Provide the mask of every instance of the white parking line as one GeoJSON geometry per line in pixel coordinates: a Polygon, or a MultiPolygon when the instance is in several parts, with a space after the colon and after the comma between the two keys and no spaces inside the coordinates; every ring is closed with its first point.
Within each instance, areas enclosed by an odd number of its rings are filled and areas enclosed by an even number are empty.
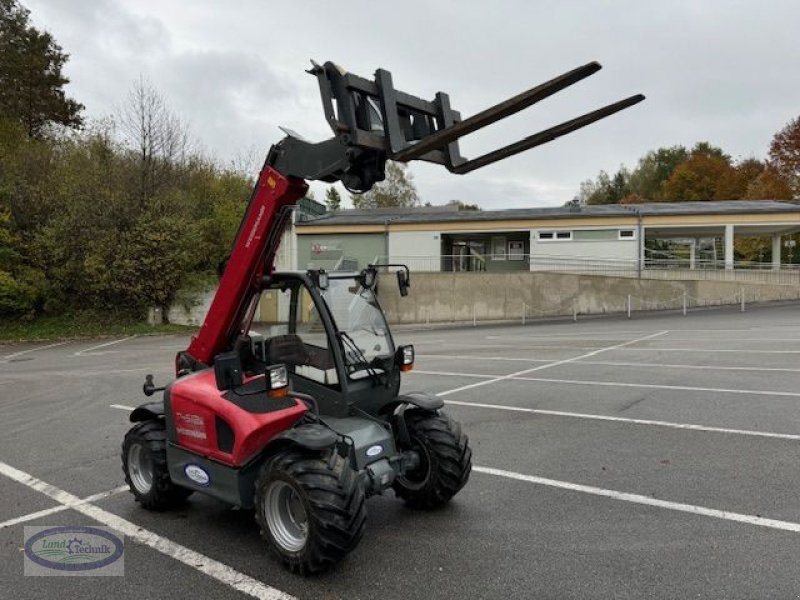
{"type": "Polygon", "coordinates": [[[502,361],[525,362],[552,362],[552,359],[537,359],[508,357],[486,356],[462,355],[455,356],[451,355],[417,354],[416,354],[416,358],[445,359],[450,359],[462,362],[467,358],[472,359],[502,361]]]}
{"type": "Polygon", "coordinates": [[[0,362],[7,362],[15,358],[34,352],[63,345],[67,343],[66,341],[61,341],[63,342],[59,342],[37,347],[22,351],[0,357],[0,362]]]}
{"type": "Polygon", "coordinates": [[[536,409],[503,405],[448,400],[445,404],[450,405],[527,413],[539,415],[614,422],[629,424],[652,426],[686,430],[769,438],[791,440],[800,440],[800,435],[771,432],[714,427],[694,424],[668,422],[655,420],[635,419],[588,413],[578,413],[541,409],[536,409]]]}
{"type": "Polygon", "coordinates": [[[763,354],[800,354],[800,350],[762,350],[740,349],[735,349],[727,348],[723,349],[717,348],[665,348],[641,347],[636,349],[637,351],[660,352],[694,352],[715,353],[719,352],[728,353],[763,354]]]}
{"type": "Polygon", "coordinates": [[[92,504],[82,503],[80,498],[36,478],[5,463],[0,462],[0,474],[42,493],[59,503],[123,534],[133,541],[147,546],[186,565],[191,568],[201,572],[234,589],[259,600],[296,600],[294,597],[261,582],[222,563],[170,540],[92,504]]]}
{"type": "Polygon", "coordinates": [[[518,376],[552,367],[573,362],[596,355],[602,352],[614,350],[666,334],[669,330],[664,330],[652,334],[624,342],[615,345],[593,350],[585,354],[566,359],[559,360],[548,363],[500,377],[463,386],[438,393],[439,396],[443,396],[473,388],[491,384],[495,382],[513,378],[518,376]]]}
{"type": "MultiPolygon", "coordinates": [[[[73,505],[61,504],[60,505],[11,519],[0,523],[0,529],[6,528],[17,524],[34,520],[73,508],[73,505]]],[[[79,504],[83,504],[98,501],[128,490],[128,486],[120,486],[120,487],[93,495],[80,500],[79,504]]]]}
{"type": "MultiPolygon", "coordinates": [[[[690,348],[682,347],[643,347],[636,347],[636,351],[657,352],[681,352],[686,353],[690,352],[717,353],[772,354],[800,354],[800,350],[763,350],[759,349],[753,350],[741,348],[734,349],[730,348],[702,348],[694,347],[690,348]]],[[[515,345],[511,344],[480,344],[480,349],[503,349],[516,352],[531,351],[565,351],[588,350],[605,350],[614,348],[599,348],[595,346],[570,346],[566,345],[532,344],[515,345]]],[[[584,342],[591,342],[596,340],[580,340],[584,342]]],[[[715,340],[722,343],[727,340],[715,340]]],[[[471,357],[470,353],[462,356],[471,357]]]]}
{"type": "Polygon", "coordinates": [[[771,396],[800,397],[800,392],[790,392],[763,390],[756,390],[725,388],[715,388],[667,385],[601,381],[572,380],[564,379],[532,378],[522,376],[513,378],[514,379],[528,381],[574,385],[621,387],[671,390],[734,394],[771,396]]]}
{"type": "MultiPolygon", "coordinates": [[[[651,363],[580,360],[576,364],[630,367],[646,367],[676,369],[688,369],[738,371],[773,372],[800,372],[800,368],[759,367],[741,366],[722,366],[712,365],[651,363]]],[[[480,360],[497,361],[524,362],[535,363],[552,362],[548,359],[539,359],[512,357],[462,355],[456,356],[446,355],[417,354],[416,358],[441,359],[449,359],[464,362],[465,358],[480,360]]]]}
{"type": "MultiPolygon", "coordinates": [[[[504,376],[489,375],[472,373],[442,372],[436,371],[414,370],[409,373],[415,374],[458,377],[477,378],[483,379],[485,381],[438,393],[436,394],[441,396],[502,380],[517,381],[526,381],[561,384],[615,387],[623,387],[688,391],[694,391],[731,394],[800,397],[800,392],[792,392],[726,388],[715,388],[653,384],[605,381],[576,380],[526,377],[519,374],[539,369],[535,368],[528,371],[524,371],[504,376]]],[[[545,365],[545,367],[557,365],[553,365],[545,365]]]]}
{"type": "Polygon", "coordinates": [[[657,499],[652,497],[563,481],[528,475],[489,467],[473,466],[473,472],[481,473],[570,491],[599,496],[621,501],[650,506],[697,515],[796,533],[800,532],[800,523],[773,519],[683,503],[657,499]]]}
{"type": "Polygon", "coordinates": [[[665,364],[663,363],[632,363],[608,361],[580,361],[580,364],[585,364],[609,366],[638,367],[666,368],[671,369],[689,369],[710,370],[772,372],[800,372],[800,369],[771,367],[730,366],[700,365],[665,364]]]}
{"type": "Polygon", "coordinates": [[[76,352],[72,355],[77,356],[95,355],[108,353],[109,352],[96,352],[97,350],[126,341],[132,339],[137,336],[129,336],[124,338],[101,344],[76,352]]]}
{"type": "Polygon", "coordinates": [[[499,374],[487,374],[465,373],[454,372],[436,371],[424,370],[415,368],[409,373],[414,374],[444,376],[465,377],[470,378],[491,379],[501,377],[503,376],[499,374]]]}
{"type": "Polygon", "coordinates": [[[131,411],[135,410],[135,407],[127,406],[128,405],[115,404],[111,404],[110,407],[113,408],[126,411],[131,411]]]}

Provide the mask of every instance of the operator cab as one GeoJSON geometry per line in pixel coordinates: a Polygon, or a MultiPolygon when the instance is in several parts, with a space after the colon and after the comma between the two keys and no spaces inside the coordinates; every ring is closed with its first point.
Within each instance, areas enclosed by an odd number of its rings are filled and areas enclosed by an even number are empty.
{"type": "MultiPolygon", "coordinates": [[[[248,315],[242,325],[235,347],[241,359],[243,372],[251,375],[262,374],[269,365],[283,364],[287,367],[293,390],[314,396],[324,412],[345,416],[351,406],[385,402],[384,396],[397,396],[400,382],[400,371],[407,370],[413,360],[413,348],[396,349],[384,314],[376,297],[377,272],[373,267],[358,273],[327,273],[323,271],[293,272],[279,272],[264,278],[260,292],[253,297],[248,315]]],[[[407,288],[408,277],[405,271],[400,278],[407,288]]]]}

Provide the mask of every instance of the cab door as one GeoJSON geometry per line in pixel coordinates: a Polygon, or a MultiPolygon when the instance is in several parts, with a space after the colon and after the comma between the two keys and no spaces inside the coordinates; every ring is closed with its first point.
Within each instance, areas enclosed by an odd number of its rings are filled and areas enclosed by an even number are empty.
{"type": "Polygon", "coordinates": [[[332,324],[322,301],[306,284],[300,277],[284,277],[274,279],[262,292],[249,329],[251,337],[263,336],[263,359],[266,364],[284,363],[289,371],[293,389],[313,396],[319,404],[321,411],[332,416],[345,415],[347,408],[342,399],[342,388],[343,374],[341,370],[340,349],[332,333],[332,324]]]}

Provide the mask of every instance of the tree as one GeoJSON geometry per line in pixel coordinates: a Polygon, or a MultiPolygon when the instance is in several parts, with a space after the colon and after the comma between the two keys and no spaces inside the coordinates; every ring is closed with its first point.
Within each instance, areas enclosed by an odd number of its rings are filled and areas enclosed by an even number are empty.
{"type": "Polygon", "coordinates": [[[468,204],[456,199],[452,199],[445,206],[456,206],[458,211],[479,211],[482,209],[476,204],[468,204]]]}
{"type": "Polygon", "coordinates": [[[581,184],[581,195],[578,197],[587,204],[615,204],[620,202],[620,200],[629,194],[629,185],[630,173],[624,165],[621,165],[617,173],[611,178],[604,170],[599,173],[596,182],[588,181],[581,184]]]}
{"type": "Polygon", "coordinates": [[[29,23],[29,12],[15,0],[0,0],[0,117],[20,122],[30,137],[40,136],[47,124],[54,123],[70,127],[80,127],[83,121],[80,114],[83,109],[83,105],[68,97],[63,88],[70,81],[61,72],[69,57],[49,34],[38,30],[29,23]]]}
{"type": "Polygon", "coordinates": [[[138,178],[138,195],[140,207],[144,208],[147,203],[159,189],[172,177],[175,167],[185,164],[191,149],[191,138],[188,127],[171,109],[163,96],[145,78],[141,77],[133,85],[124,104],[117,110],[117,116],[125,144],[138,156],[137,174],[138,178]]]}
{"type": "Polygon", "coordinates": [[[9,210],[0,208],[0,316],[5,316],[26,313],[32,309],[35,298],[35,290],[17,277],[14,272],[18,266],[19,258],[18,248],[19,240],[13,231],[12,217],[9,210]]]}
{"type": "Polygon", "coordinates": [[[386,166],[386,175],[385,180],[374,185],[372,189],[365,193],[352,195],[352,200],[354,207],[359,208],[408,207],[419,205],[419,200],[412,174],[404,164],[387,161],[386,166]]]}
{"type": "Polygon", "coordinates": [[[639,204],[646,203],[648,200],[639,195],[635,193],[630,193],[624,197],[618,202],[621,204],[639,204]]]}
{"type": "Polygon", "coordinates": [[[327,206],[329,210],[334,211],[339,210],[341,205],[341,197],[338,191],[335,187],[331,186],[326,190],[325,201],[327,206]]]}
{"type": "Polygon", "coordinates": [[[774,167],[768,166],[759,173],[748,185],[743,198],[747,199],[762,200],[792,200],[793,194],[791,189],[786,181],[774,167]]]}
{"type": "Polygon", "coordinates": [[[685,147],[679,146],[663,147],[645,154],[639,161],[637,166],[630,175],[629,184],[630,192],[646,200],[653,201],[663,200],[663,185],[669,178],[677,166],[688,158],[688,153],[685,147]]]}
{"type": "Polygon", "coordinates": [[[697,152],[693,151],[689,158],[677,166],[668,180],[663,185],[663,199],[669,201],[693,201],[726,200],[732,199],[729,195],[732,188],[727,182],[736,177],[735,169],[730,163],[730,158],[704,150],[697,152]]]}
{"type": "Polygon", "coordinates": [[[794,199],[800,199],[800,116],[788,122],[786,126],[776,133],[771,142],[769,153],[771,164],[785,181],[792,193],[794,199]]]}
{"type": "Polygon", "coordinates": [[[699,155],[723,159],[730,164],[732,158],[720,148],[711,144],[711,143],[704,141],[695,144],[691,151],[690,155],[695,157],[699,155]]]}

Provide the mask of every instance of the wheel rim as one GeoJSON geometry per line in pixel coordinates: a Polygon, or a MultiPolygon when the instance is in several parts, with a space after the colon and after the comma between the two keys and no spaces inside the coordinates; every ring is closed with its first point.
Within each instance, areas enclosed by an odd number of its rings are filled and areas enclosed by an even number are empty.
{"type": "Polygon", "coordinates": [[[273,538],[281,548],[289,552],[298,552],[304,547],[308,538],[308,516],[304,505],[300,496],[292,486],[283,481],[273,481],[269,486],[264,502],[264,510],[268,526],[273,538]]]}
{"type": "Polygon", "coordinates": [[[153,481],[153,464],[151,459],[141,444],[135,443],[130,448],[128,452],[128,470],[130,479],[136,490],[141,494],[146,494],[152,489],[153,481]]]}
{"type": "Polygon", "coordinates": [[[426,446],[417,439],[412,437],[412,449],[418,453],[420,462],[417,468],[408,471],[398,478],[402,486],[411,490],[418,490],[424,487],[428,483],[431,472],[431,461],[429,452],[426,446]]]}

